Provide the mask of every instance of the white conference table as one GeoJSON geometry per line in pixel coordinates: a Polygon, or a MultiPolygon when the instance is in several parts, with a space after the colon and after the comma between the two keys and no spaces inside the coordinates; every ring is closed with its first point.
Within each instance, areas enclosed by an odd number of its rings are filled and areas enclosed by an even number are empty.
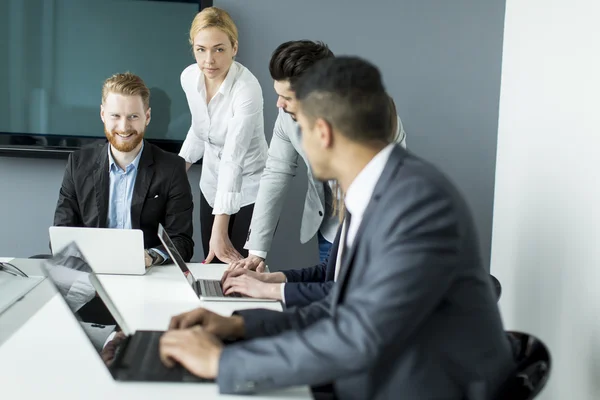
{"type": "MultiPolygon", "coordinates": [[[[148,271],[144,277],[119,275],[97,275],[103,286],[126,322],[131,330],[166,330],[172,316],[199,307],[203,307],[227,317],[237,310],[252,308],[265,308],[282,311],[280,302],[210,301],[201,301],[189,285],[180,269],[171,263],[171,265],[157,266],[148,271]]],[[[196,279],[220,279],[225,271],[225,264],[211,264],[189,263],[188,267],[196,279]]]]}
{"type": "MultiPolygon", "coordinates": [[[[61,298],[55,295],[45,304],[16,332],[0,346],[0,397],[10,399],[33,399],[45,396],[67,399],[94,399],[162,400],[166,398],[179,399],[240,399],[240,396],[219,395],[217,384],[172,383],[125,383],[114,381],[94,348],[61,298]]],[[[218,302],[203,302],[198,299],[181,273],[171,265],[152,268],[145,276],[131,276],[101,275],[100,280],[130,328],[136,330],[144,329],[165,330],[172,315],[202,306],[224,315],[230,315],[235,309],[262,307],[281,310],[280,303],[218,302]]],[[[308,386],[253,395],[251,399],[312,399],[308,386]]],[[[220,278],[224,266],[196,264],[189,265],[196,278],[220,278]]],[[[45,281],[40,286],[50,283],[45,281]]]]}

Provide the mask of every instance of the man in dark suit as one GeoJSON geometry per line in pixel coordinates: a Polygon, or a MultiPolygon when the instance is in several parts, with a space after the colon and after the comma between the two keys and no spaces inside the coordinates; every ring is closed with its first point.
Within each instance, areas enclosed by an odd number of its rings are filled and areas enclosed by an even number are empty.
{"type": "Polygon", "coordinates": [[[317,62],[297,83],[296,94],[300,104],[298,118],[302,131],[302,143],[314,174],[323,180],[336,179],[344,192],[347,215],[336,249],[338,253],[337,283],[327,297],[306,307],[280,312],[268,310],[243,310],[230,317],[223,317],[201,308],[172,318],[171,329],[161,337],[160,349],[162,361],[169,366],[178,362],[198,376],[216,378],[221,392],[243,394],[294,385],[329,385],[330,394],[341,399],[405,399],[490,400],[515,368],[509,343],[504,332],[489,276],[482,263],[477,236],[468,206],[453,184],[439,170],[389,141],[389,113],[388,100],[378,69],[364,60],[351,57],[338,57],[317,62]],[[224,346],[218,338],[239,339],[238,343],[224,346]]]}
{"type": "Polygon", "coordinates": [[[157,235],[159,222],[163,224],[184,259],[189,262],[193,254],[192,223],[193,204],[191,190],[185,170],[185,161],[177,155],[166,152],[144,140],[144,133],[150,121],[149,92],[142,79],[131,73],[115,74],[105,81],[102,92],[101,117],[109,143],[79,150],[70,155],[64,177],[54,218],[54,226],[91,227],[131,229],[139,229],[143,231],[146,254],[146,266],[163,263],[168,256],[157,235]]]}

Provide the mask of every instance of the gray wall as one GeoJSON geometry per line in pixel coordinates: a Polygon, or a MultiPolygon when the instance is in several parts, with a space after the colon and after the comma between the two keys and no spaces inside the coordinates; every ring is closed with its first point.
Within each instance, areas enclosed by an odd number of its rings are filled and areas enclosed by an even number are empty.
{"type": "MultiPolygon", "coordinates": [[[[488,264],[490,252],[502,43],[505,1],[453,0],[379,0],[370,2],[355,0],[254,0],[250,2],[237,0],[215,0],[213,5],[226,9],[237,23],[240,34],[239,60],[255,74],[262,84],[265,101],[265,126],[271,128],[276,117],[275,96],[268,71],[268,62],[272,51],[283,41],[303,39],[321,40],[327,43],[336,55],[358,55],[370,60],[380,67],[388,90],[394,98],[406,131],[408,147],[414,152],[441,167],[460,187],[471,205],[481,237],[483,256],[488,264]]],[[[294,211],[283,217],[283,230],[294,246],[298,235],[285,229],[299,218],[299,209],[285,208],[294,211]]],[[[303,176],[294,186],[290,197],[303,198],[306,184],[303,176]]],[[[283,247],[282,258],[291,246],[277,233],[275,244],[283,247]]]]}
{"type": "MultiPolygon", "coordinates": [[[[408,145],[411,150],[440,166],[461,188],[472,207],[481,236],[484,258],[489,260],[492,213],[504,8],[504,1],[486,2],[474,0],[436,1],[432,0],[380,0],[373,2],[342,0],[251,0],[214,0],[215,5],[229,11],[238,25],[240,33],[240,48],[238,59],[256,75],[262,84],[265,101],[265,124],[269,141],[276,113],[275,98],[267,67],[271,52],[283,41],[308,38],[327,42],[335,53],[360,55],[371,60],[381,68],[388,90],[394,98],[408,135],[408,145]]],[[[55,161],[0,158],[0,184],[11,191],[1,199],[0,222],[4,228],[0,236],[0,254],[24,256],[47,249],[47,228],[51,221],[65,162],[55,161]]],[[[311,265],[317,258],[316,244],[312,241],[303,247],[299,242],[299,223],[307,183],[305,171],[301,170],[296,178],[286,204],[269,259],[270,266],[276,270],[311,265]]],[[[198,201],[198,171],[190,178],[198,201]]],[[[196,233],[196,258],[200,258],[201,247],[196,233]]]]}

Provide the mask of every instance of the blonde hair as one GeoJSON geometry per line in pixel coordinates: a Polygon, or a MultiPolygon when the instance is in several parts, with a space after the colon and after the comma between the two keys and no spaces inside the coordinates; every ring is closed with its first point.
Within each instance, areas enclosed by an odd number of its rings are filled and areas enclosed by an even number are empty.
{"type": "MultiPolygon", "coordinates": [[[[343,194],[341,188],[339,185],[338,181],[333,181],[331,186],[332,192],[332,199],[333,215],[337,216],[340,222],[342,222],[345,216],[345,212],[344,193],[343,194]]],[[[394,142],[397,140],[398,132],[397,133],[398,128],[397,111],[395,103],[392,97],[388,95],[389,99],[389,103],[391,123],[390,142],[394,142]]]]}
{"type": "Polygon", "coordinates": [[[192,46],[194,38],[201,30],[214,27],[225,33],[228,37],[233,47],[238,41],[238,30],[230,15],[225,10],[215,7],[207,7],[197,14],[191,24],[189,41],[192,46]]]}
{"type": "Polygon", "coordinates": [[[142,100],[145,109],[149,109],[150,97],[150,91],[142,79],[138,76],[129,72],[113,74],[111,77],[105,80],[102,90],[102,103],[104,103],[109,93],[113,93],[128,96],[140,96],[142,100]]]}

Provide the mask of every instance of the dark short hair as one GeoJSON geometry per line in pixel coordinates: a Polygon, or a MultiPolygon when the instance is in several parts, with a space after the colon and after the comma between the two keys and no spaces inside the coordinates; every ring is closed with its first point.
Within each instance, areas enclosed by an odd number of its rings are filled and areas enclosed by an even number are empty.
{"type": "Polygon", "coordinates": [[[360,142],[380,142],[391,143],[390,134],[392,126],[390,99],[387,94],[378,68],[369,62],[357,57],[338,57],[318,61],[300,77],[295,86],[296,97],[300,103],[301,112],[313,123],[318,118],[324,119],[335,129],[345,136],[352,140],[360,142]]]}
{"type": "Polygon", "coordinates": [[[272,79],[276,81],[289,81],[293,91],[296,81],[304,72],[318,61],[324,59],[334,57],[334,55],[327,45],[319,41],[315,42],[308,40],[299,40],[297,41],[289,41],[279,45],[272,55],[269,64],[269,69],[272,79]]]}

